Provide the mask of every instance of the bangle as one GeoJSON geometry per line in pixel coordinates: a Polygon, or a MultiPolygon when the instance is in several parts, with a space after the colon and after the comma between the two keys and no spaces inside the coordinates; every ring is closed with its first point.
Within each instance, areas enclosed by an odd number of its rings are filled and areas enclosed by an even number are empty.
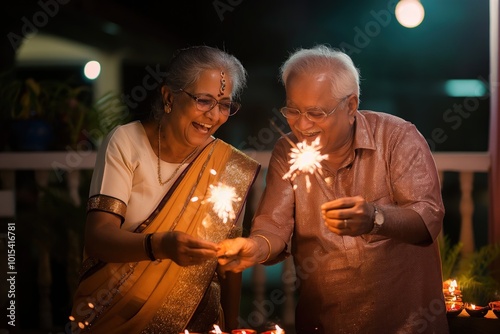
{"type": "Polygon", "coordinates": [[[264,263],[269,260],[271,253],[272,247],[271,249],[271,244],[268,238],[263,235],[259,234],[255,234],[257,235],[253,235],[253,237],[260,237],[264,239],[268,245],[269,249],[269,251],[266,257],[263,261],[257,262],[260,264],[264,263]]]}
{"type": "Polygon", "coordinates": [[[153,233],[149,233],[151,234],[147,234],[144,239],[144,245],[145,251],[148,257],[151,261],[156,261],[156,259],[154,255],[152,245],[152,241],[153,233]]]}

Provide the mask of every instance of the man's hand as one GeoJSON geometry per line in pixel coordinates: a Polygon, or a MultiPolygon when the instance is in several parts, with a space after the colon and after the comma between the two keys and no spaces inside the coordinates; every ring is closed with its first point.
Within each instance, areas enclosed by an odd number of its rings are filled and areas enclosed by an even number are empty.
{"type": "Polygon", "coordinates": [[[339,235],[345,235],[356,236],[368,233],[372,230],[373,226],[374,207],[373,204],[369,203],[361,196],[357,196],[353,197],[347,197],[341,198],[325,203],[321,206],[322,214],[325,224],[330,231],[339,235]]]}

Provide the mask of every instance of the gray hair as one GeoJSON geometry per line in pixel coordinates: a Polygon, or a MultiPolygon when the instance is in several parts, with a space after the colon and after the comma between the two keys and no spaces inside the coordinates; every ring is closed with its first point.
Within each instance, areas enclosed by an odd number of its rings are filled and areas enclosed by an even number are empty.
{"type": "MultiPolygon", "coordinates": [[[[246,87],[247,73],[240,61],[234,56],[217,48],[201,45],[203,46],[194,46],[178,50],[174,55],[167,68],[163,83],[171,89],[175,91],[186,88],[196,83],[203,71],[215,69],[224,71],[232,84],[232,99],[238,98],[245,87],[246,87]]],[[[156,114],[163,114],[163,101],[160,95],[153,112],[156,114]]]]}
{"type": "Polygon", "coordinates": [[[299,49],[292,53],[288,59],[283,64],[280,69],[281,81],[286,88],[287,80],[291,74],[299,74],[322,73],[326,72],[330,79],[332,87],[332,93],[338,100],[350,94],[356,94],[359,99],[360,91],[360,76],[359,71],[355,66],[352,60],[348,55],[341,51],[324,45],[319,45],[309,49],[299,49]]]}

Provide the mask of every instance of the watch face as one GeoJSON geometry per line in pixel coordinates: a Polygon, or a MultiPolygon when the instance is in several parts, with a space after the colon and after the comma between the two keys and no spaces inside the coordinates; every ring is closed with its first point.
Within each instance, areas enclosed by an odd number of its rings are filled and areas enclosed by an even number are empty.
{"type": "Polygon", "coordinates": [[[381,225],[384,223],[384,217],[382,213],[377,208],[375,214],[375,220],[374,222],[375,224],[380,226],[381,225]]]}

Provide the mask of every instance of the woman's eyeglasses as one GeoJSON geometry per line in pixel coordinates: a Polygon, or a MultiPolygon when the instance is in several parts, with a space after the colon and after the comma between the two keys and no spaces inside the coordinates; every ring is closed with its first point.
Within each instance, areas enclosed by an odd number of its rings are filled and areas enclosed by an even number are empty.
{"type": "Polygon", "coordinates": [[[202,94],[192,94],[182,89],[178,90],[183,92],[195,101],[196,107],[198,111],[207,112],[211,110],[218,104],[220,113],[226,116],[231,116],[237,113],[241,106],[239,103],[232,101],[225,101],[227,100],[219,101],[210,95],[202,94]]]}

